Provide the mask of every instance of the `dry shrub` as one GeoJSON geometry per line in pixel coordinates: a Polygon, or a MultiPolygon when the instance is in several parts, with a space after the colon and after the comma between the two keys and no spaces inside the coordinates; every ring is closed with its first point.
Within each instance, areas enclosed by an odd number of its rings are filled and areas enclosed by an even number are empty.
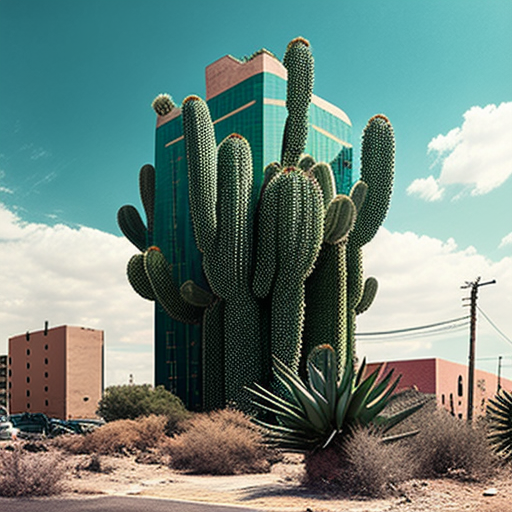
{"type": "Polygon", "coordinates": [[[454,417],[444,410],[440,409],[429,416],[424,417],[420,432],[416,437],[411,439],[410,443],[411,453],[417,464],[418,476],[424,478],[446,476],[475,480],[482,480],[492,475],[496,461],[487,440],[486,425],[482,422],[475,422],[471,425],[467,422],[454,417]]]}
{"type": "Polygon", "coordinates": [[[7,497],[17,497],[44,496],[53,495],[61,492],[64,478],[66,474],[67,468],[63,460],[54,453],[30,453],[18,447],[12,451],[0,450],[0,496],[7,497]]]}
{"type": "Polygon", "coordinates": [[[158,416],[152,415],[147,417],[142,417],[136,420],[119,420],[108,423],[83,436],[74,435],[57,437],[54,442],[57,447],[76,454],[90,454],[94,453],[104,455],[126,454],[156,448],[165,440],[165,430],[168,419],[164,416],[158,416]]]}
{"type": "Polygon", "coordinates": [[[113,467],[104,464],[102,457],[98,453],[93,453],[85,460],[78,463],[76,467],[76,471],[86,471],[94,473],[100,473],[107,474],[113,472],[113,467]]]}
{"type": "Polygon", "coordinates": [[[382,443],[382,437],[378,432],[368,428],[356,428],[338,445],[333,443],[326,449],[317,451],[306,456],[306,470],[304,482],[307,486],[345,495],[355,495],[372,497],[376,498],[385,496],[396,491],[396,486],[406,480],[412,478],[415,468],[410,459],[407,447],[400,443],[382,443]]]}
{"type": "Polygon", "coordinates": [[[255,473],[268,471],[270,466],[268,459],[270,455],[269,449],[265,446],[259,429],[241,412],[229,409],[225,409],[206,414],[198,414],[191,418],[185,425],[185,431],[167,442],[166,450],[171,459],[170,466],[176,469],[182,469],[197,474],[227,475],[249,473],[255,473]]]}

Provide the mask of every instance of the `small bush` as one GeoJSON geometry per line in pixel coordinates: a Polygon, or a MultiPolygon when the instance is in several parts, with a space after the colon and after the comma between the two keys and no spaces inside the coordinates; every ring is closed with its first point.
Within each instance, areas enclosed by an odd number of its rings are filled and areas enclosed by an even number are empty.
{"type": "Polygon", "coordinates": [[[438,410],[424,419],[420,432],[416,437],[411,439],[410,446],[412,455],[417,462],[418,476],[424,478],[446,476],[460,477],[466,479],[481,480],[491,475],[495,466],[495,459],[487,440],[486,428],[484,422],[475,422],[471,425],[465,421],[455,418],[443,410],[438,410]]]}
{"type": "Polygon", "coordinates": [[[401,443],[386,444],[382,442],[382,437],[378,432],[371,429],[361,427],[354,430],[340,445],[332,444],[326,449],[317,451],[306,456],[306,470],[304,482],[307,486],[346,495],[356,495],[376,498],[385,496],[395,491],[397,485],[413,476],[415,467],[410,461],[408,449],[401,443]]]}
{"type": "Polygon", "coordinates": [[[171,393],[162,386],[153,387],[149,385],[121,385],[108,387],[99,403],[97,412],[105,421],[109,422],[124,419],[135,419],[141,416],[158,415],[168,417],[168,431],[171,432],[183,421],[190,417],[190,413],[186,409],[180,399],[171,393]]]}
{"type": "Polygon", "coordinates": [[[30,453],[17,447],[14,451],[0,450],[0,496],[7,497],[22,497],[54,495],[61,492],[63,482],[67,469],[62,459],[52,453],[30,453]]]}
{"type": "Polygon", "coordinates": [[[68,436],[62,436],[54,440],[54,444],[58,447],[75,454],[92,454],[109,455],[133,453],[156,448],[164,441],[167,418],[163,416],[156,416],[152,415],[134,420],[119,420],[108,423],[83,436],[74,435],[68,436]]]}
{"type": "Polygon", "coordinates": [[[185,431],[167,442],[166,450],[171,459],[171,467],[185,470],[197,474],[227,475],[249,473],[255,473],[268,471],[270,466],[268,459],[271,454],[268,448],[264,445],[261,433],[248,417],[238,411],[227,409],[205,414],[197,414],[185,424],[185,431]]]}
{"type": "Polygon", "coordinates": [[[88,457],[88,459],[77,464],[76,469],[78,471],[86,471],[96,473],[110,473],[113,469],[113,468],[104,464],[102,457],[98,454],[94,453],[88,457]]]}

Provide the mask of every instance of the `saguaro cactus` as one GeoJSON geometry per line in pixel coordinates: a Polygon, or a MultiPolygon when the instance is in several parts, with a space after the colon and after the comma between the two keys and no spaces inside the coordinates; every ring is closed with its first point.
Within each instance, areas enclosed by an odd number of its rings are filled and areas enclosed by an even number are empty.
{"type": "MultiPolygon", "coordinates": [[[[214,128],[207,104],[197,96],[189,96],[182,104],[183,130],[187,155],[190,210],[196,243],[203,256],[203,267],[209,289],[203,289],[190,280],[180,285],[173,281],[172,269],[158,248],[152,246],[152,223],[154,203],[154,169],[149,165],[141,176],[141,194],[148,219],[147,227],[133,207],[125,206],[118,213],[122,231],[142,252],[131,259],[128,265],[129,280],[136,292],[146,299],[158,301],[172,318],[184,322],[202,324],[204,409],[215,409],[231,402],[248,411],[251,406],[246,388],[256,383],[267,385],[270,381],[272,356],[278,358],[294,375],[304,369],[308,355],[316,345],[330,344],[336,351],[340,373],[349,367],[353,374],[354,329],[355,315],[367,309],[376,293],[376,281],[371,277],[363,287],[361,247],[374,236],[386,213],[392,184],[393,146],[391,125],[383,115],[370,120],[363,137],[361,181],[354,186],[350,195],[337,195],[333,173],[328,164],[316,163],[311,156],[302,157],[308,134],[308,113],[314,81],[314,64],[309,44],[304,38],[296,38],[288,45],[283,62],[288,71],[287,106],[288,114],[284,129],[281,161],[267,166],[258,204],[254,208],[251,202],[253,183],[251,147],[243,137],[233,133],[216,146],[214,128]]],[[[160,95],[153,105],[159,115],[167,115],[175,106],[167,95],[160,95]]]]}

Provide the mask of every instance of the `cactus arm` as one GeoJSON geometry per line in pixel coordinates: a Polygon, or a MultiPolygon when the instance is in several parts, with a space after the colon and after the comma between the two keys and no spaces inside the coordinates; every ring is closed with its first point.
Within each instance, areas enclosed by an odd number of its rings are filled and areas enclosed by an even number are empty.
{"type": "Polygon", "coordinates": [[[341,242],[345,242],[354,225],[356,216],[356,208],[350,197],[341,194],[331,201],[325,215],[324,236],[324,241],[330,244],[336,244],[341,242]]]}
{"type": "Polygon", "coordinates": [[[360,302],[356,305],[355,311],[356,315],[362,314],[364,312],[369,309],[374,300],[378,290],[378,283],[377,279],[373,277],[370,277],[366,279],[364,286],[363,293],[360,302]]]}
{"type": "Polygon", "coordinates": [[[217,184],[218,188],[217,195],[217,234],[215,245],[209,252],[205,252],[205,272],[214,293],[226,299],[239,295],[249,293],[249,282],[252,260],[252,214],[251,203],[252,181],[252,158],[250,148],[247,140],[234,133],[222,141],[218,149],[217,184]]]}
{"type": "Polygon", "coordinates": [[[259,206],[257,251],[255,271],[253,281],[253,290],[256,297],[263,298],[269,295],[277,268],[277,225],[279,181],[273,179],[268,184],[263,193],[259,206]]]}
{"type": "Polygon", "coordinates": [[[154,292],[155,297],[170,317],[178,321],[191,324],[200,323],[203,310],[193,306],[184,301],[177,286],[174,281],[172,273],[172,266],[168,264],[160,250],[155,247],[150,247],[144,254],[144,267],[154,292]]]}
{"type": "Polygon", "coordinates": [[[367,194],[368,189],[368,185],[364,182],[359,180],[353,186],[350,192],[350,196],[356,208],[356,212],[359,213],[364,202],[367,194]]]}
{"type": "Polygon", "coordinates": [[[319,184],[322,191],[324,206],[327,209],[330,203],[333,199],[336,194],[336,188],[334,175],[331,168],[329,164],[325,163],[318,163],[311,167],[309,171],[319,184]]]}
{"type": "Polygon", "coordinates": [[[356,224],[350,238],[352,243],[360,247],[372,240],[381,225],[388,211],[392,190],[394,170],[394,135],[392,125],[384,115],[376,115],[370,119],[364,130],[361,151],[361,180],[369,186],[366,197],[358,213],[356,224]]]}
{"type": "Polygon", "coordinates": [[[305,377],[307,356],[315,346],[329,344],[334,348],[338,361],[338,368],[340,373],[345,366],[347,347],[347,282],[346,241],[354,224],[356,207],[348,196],[338,195],[330,204],[325,216],[324,235],[324,241],[312,275],[306,280],[306,317],[304,335],[304,344],[300,367],[301,376],[305,377]]]}
{"type": "Polygon", "coordinates": [[[304,318],[304,282],[312,270],[320,248],[323,236],[323,200],[318,184],[304,175],[302,171],[295,169],[287,169],[272,182],[278,191],[277,200],[277,232],[276,245],[278,262],[277,267],[278,271],[274,288],[272,293],[271,334],[271,353],[280,359],[292,371],[297,373],[300,359],[304,318]]]}
{"type": "Polygon", "coordinates": [[[119,209],[117,218],[119,227],[125,236],[141,251],[145,251],[147,247],[148,231],[135,207],[131,205],[124,205],[119,209]]]}
{"type": "Polygon", "coordinates": [[[252,267],[252,220],[253,214],[251,206],[252,182],[252,158],[249,144],[246,139],[236,134],[232,134],[221,142],[218,149],[217,174],[217,234],[215,246],[204,253],[205,272],[214,293],[225,299],[224,316],[224,331],[225,397],[228,402],[235,402],[243,409],[247,409],[249,401],[245,394],[244,387],[261,381],[262,371],[262,363],[259,308],[250,290],[250,275],[252,267]]]}
{"type": "Polygon", "coordinates": [[[308,132],[308,111],[313,89],[314,75],[314,62],[308,40],[301,38],[296,38],[289,43],[283,59],[283,63],[288,72],[286,105],[288,112],[283,139],[281,162],[282,167],[297,166],[301,155],[305,148],[308,132]]]}
{"type": "Polygon", "coordinates": [[[134,290],[142,297],[148,300],[155,301],[156,299],[154,292],[144,267],[144,258],[143,254],[136,254],[130,259],[127,266],[127,275],[129,282],[134,290]]]}
{"type": "Polygon", "coordinates": [[[196,96],[190,96],[184,100],[182,107],[183,127],[186,147],[189,181],[190,207],[197,247],[203,252],[213,247],[217,231],[216,207],[217,203],[217,180],[216,166],[217,153],[214,129],[209,110],[205,102],[196,96]]]}
{"type": "Polygon", "coordinates": [[[215,296],[209,292],[198,286],[193,280],[188,280],[182,284],[180,288],[180,293],[183,299],[188,303],[194,306],[201,307],[207,307],[211,305],[215,300],[215,296]]]}

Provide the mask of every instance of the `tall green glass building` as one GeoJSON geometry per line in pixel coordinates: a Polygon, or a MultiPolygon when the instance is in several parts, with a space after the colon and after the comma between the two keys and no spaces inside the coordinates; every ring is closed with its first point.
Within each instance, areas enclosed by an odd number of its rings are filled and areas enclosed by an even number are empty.
{"type": "MultiPolygon", "coordinates": [[[[242,62],[230,56],[223,57],[206,68],[206,99],[214,122],[217,144],[233,132],[241,134],[249,141],[252,149],[254,172],[253,198],[255,202],[263,179],[263,170],[268,163],[280,160],[282,137],[287,111],[285,106],[286,92],[286,70],[279,60],[264,50],[247,61],[242,62]]],[[[196,247],[190,218],[186,154],[180,109],[176,108],[167,115],[158,118],[156,133],[156,194],[154,236],[154,244],[158,246],[172,265],[175,279],[180,284],[189,279],[207,288],[201,265],[201,256],[196,247]]],[[[158,304],[155,311],[155,385],[163,385],[182,399],[191,410],[201,408],[201,326],[188,325],[171,320],[158,304]]],[[[347,193],[352,183],[352,161],[351,122],[343,110],[314,95],[309,112],[309,134],[306,149],[317,161],[330,162],[334,172],[338,193],[347,193]]]]}

